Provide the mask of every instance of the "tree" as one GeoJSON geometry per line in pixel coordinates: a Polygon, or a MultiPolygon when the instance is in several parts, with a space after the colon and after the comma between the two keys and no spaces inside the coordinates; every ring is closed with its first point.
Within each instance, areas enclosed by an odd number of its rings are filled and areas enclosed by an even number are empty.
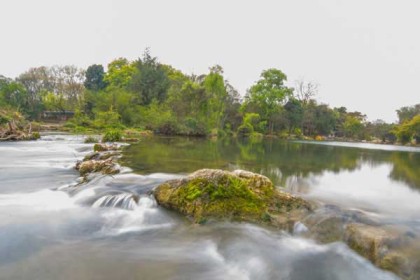
{"type": "Polygon", "coordinates": [[[135,63],[130,63],[127,59],[123,58],[118,58],[108,64],[108,70],[104,77],[104,81],[109,87],[114,88],[125,88],[129,86],[131,82],[133,75],[138,71],[136,67],[135,63]]]}
{"type": "Polygon", "coordinates": [[[137,71],[134,75],[131,82],[132,90],[138,94],[139,100],[140,105],[149,105],[154,99],[161,103],[166,99],[167,94],[170,84],[164,68],[163,66],[159,64],[156,57],[152,57],[149,50],[147,48],[143,55],[143,59],[137,61],[137,71]]]}
{"type": "Polygon", "coordinates": [[[225,85],[223,75],[223,70],[219,64],[210,68],[210,72],[204,80],[203,84],[206,91],[208,95],[208,102],[207,115],[210,122],[210,126],[219,130],[223,129],[224,125],[222,121],[226,106],[226,103],[228,96],[225,85]]]}
{"type": "Polygon", "coordinates": [[[403,107],[397,110],[397,112],[399,120],[399,124],[401,124],[405,122],[406,121],[410,120],[415,116],[419,114],[420,114],[420,104],[415,104],[417,105],[403,107]]]}
{"type": "Polygon", "coordinates": [[[104,79],[105,74],[104,69],[102,65],[94,64],[88,67],[85,74],[85,79],[84,84],[85,88],[89,90],[96,91],[103,90],[106,86],[104,79]]]}
{"type": "Polygon", "coordinates": [[[2,102],[4,105],[8,105],[13,107],[26,113],[28,109],[28,96],[27,92],[25,88],[21,83],[9,79],[3,80],[0,84],[0,106],[2,102]]]}
{"type": "Polygon", "coordinates": [[[281,107],[292,94],[293,90],[285,86],[284,83],[287,79],[286,75],[281,71],[277,69],[269,69],[263,71],[261,75],[261,79],[256,82],[250,89],[245,99],[245,106],[253,105],[259,108],[261,116],[268,122],[269,132],[273,134],[274,126],[273,116],[280,111],[281,107]]]}
{"type": "Polygon", "coordinates": [[[379,119],[372,122],[370,122],[366,123],[366,131],[367,135],[374,137],[381,140],[383,142],[388,142],[393,143],[396,141],[396,137],[394,133],[391,132],[395,129],[395,124],[389,124],[382,120],[379,119]]]}
{"type": "Polygon", "coordinates": [[[296,128],[300,128],[302,121],[304,112],[302,104],[299,100],[292,98],[285,104],[284,108],[286,114],[286,118],[288,122],[289,131],[289,135],[291,134],[293,129],[296,128]]]}
{"type": "Polygon", "coordinates": [[[405,144],[411,141],[411,140],[415,140],[417,144],[420,143],[420,114],[419,114],[415,116],[410,120],[406,121],[402,124],[398,125],[395,129],[395,133],[399,141],[403,144],[405,144]]]}
{"type": "Polygon", "coordinates": [[[361,137],[361,133],[363,129],[363,124],[360,119],[356,117],[349,114],[348,116],[347,114],[346,120],[343,127],[344,128],[344,132],[346,137],[354,138],[356,137],[360,138],[361,137]]]}
{"type": "Polygon", "coordinates": [[[314,98],[318,93],[318,84],[313,82],[306,82],[302,79],[295,81],[295,85],[294,92],[296,98],[305,106],[308,104],[310,100],[314,98]]]}

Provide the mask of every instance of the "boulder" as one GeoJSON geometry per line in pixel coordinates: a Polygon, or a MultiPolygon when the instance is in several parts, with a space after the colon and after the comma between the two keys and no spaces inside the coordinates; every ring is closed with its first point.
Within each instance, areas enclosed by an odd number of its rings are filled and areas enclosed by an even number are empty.
{"type": "Polygon", "coordinates": [[[386,226],[387,227],[380,227],[355,223],[347,225],[345,233],[345,237],[344,241],[354,250],[361,255],[368,259],[377,266],[383,269],[391,271],[405,279],[420,279],[420,252],[419,243],[415,241],[415,237],[403,228],[386,226]]]}
{"type": "Polygon", "coordinates": [[[102,174],[111,175],[119,173],[119,169],[117,165],[113,162],[111,158],[110,159],[104,160],[89,160],[81,162],[76,163],[76,168],[80,173],[83,177],[84,176],[90,173],[97,172],[101,172],[102,174]]]}
{"type": "Polygon", "coordinates": [[[288,230],[292,229],[295,222],[310,210],[309,204],[302,199],[276,189],[270,180],[265,176],[242,170],[228,171],[209,169],[203,169],[193,173],[185,178],[168,181],[160,185],[153,191],[158,204],[168,209],[172,209],[186,216],[196,223],[204,223],[208,221],[216,220],[243,221],[269,225],[288,230]]]}

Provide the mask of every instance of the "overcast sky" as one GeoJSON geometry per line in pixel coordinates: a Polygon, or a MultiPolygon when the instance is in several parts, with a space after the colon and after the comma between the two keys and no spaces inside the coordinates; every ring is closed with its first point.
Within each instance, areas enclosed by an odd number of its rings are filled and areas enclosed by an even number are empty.
{"type": "Polygon", "coordinates": [[[369,119],[397,120],[395,110],[403,106],[420,103],[420,1],[416,0],[253,0],[146,0],[2,0],[0,20],[1,31],[0,52],[0,74],[10,77],[15,77],[32,66],[70,64],[85,68],[94,63],[106,64],[117,57],[125,57],[131,60],[140,57],[146,47],[150,47],[153,55],[158,57],[161,63],[170,64],[184,72],[200,74],[208,71],[208,67],[218,63],[224,68],[227,79],[243,94],[259,77],[262,70],[269,68],[278,68],[287,74],[289,82],[302,78],[320,83],[320,91],[317,99],[332,106],[345,106],[350,110],[357,110],[367,114],[369,119]]]}

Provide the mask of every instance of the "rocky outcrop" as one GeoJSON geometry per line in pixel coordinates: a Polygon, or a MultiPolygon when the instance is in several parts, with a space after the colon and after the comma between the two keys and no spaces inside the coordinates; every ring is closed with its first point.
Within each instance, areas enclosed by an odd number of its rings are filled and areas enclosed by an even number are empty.
{"type": "Polygon", "coordinates": [[[185,178],[168,181],[155,188],[154,195],[159,205],[183,214],[195,223],[206,223],[210,221],[242,221],[275,227],[290,232],[294,231],[323,243],[327,243],[339,241],[346,242],[348,246],[380,268],[391,271],[404,279],[420,279],[420,250],[417,238],[409,229],[385,226],[365,215],[362,211],[352,210],[344,210],[332,205],[327,205],[316,207],[301,198],[292,195],[278,190],[267,177],[247,171],[237,170],[232,172],[220,170],[204,169],[195,172],[185,178]]]}
{"type": "Polygon", "coordinates": [[[81,176],[82,176],[86,179],[89,174],[98,172],[107,175],[112,175],[120,173],[120,168],[116,161],[120,156],[119,146],[112,144],[114,145],[100,144],[98,143],[94,145],[94,152],[91,153],[85,156],[83,160],[76,163],[75,169],[79,171],[81,176]]]}
{"type": "Polygon", "coordinates": [[[415,236],[407,230],[402,227],[392,226],[373,226],[356,223],[346,225],[344,241],[354,250],[380,268],[391,271],[406,279],[420,279],[420,245],[414,240],[415,236]]]}
{"type": "Polygon", "coordinates": [[[288,230],[293,227],[294,223],[308,213],[312,207],[302,199],[276,189],[272,183],[267,177],[247,171],[237,170],[232,172],[212,169],[202,169],[182,179],[172,180],[160,185],[155,189],[154,194],[158,204],[166,208],[174,210],[185,215],[196,223],[203,223],[214,220],[243,221],[269,225],[288,230]]]}
{"type": "Polygon", "coordinates": [[[345,210],[333,205],[324,205],[311,213],[301,221],[306,226],[308,230],[300,234],[314,239],[322,243],[327,243],[341,241],[345,243],[352,249],[360,255],[364,257],[380,268],[394,272],[397,275],[404,279],[420,280],[420,242],[415,234],[407,226],[387,225],[381,224],[380,222],[358,210],[345,210]]]}

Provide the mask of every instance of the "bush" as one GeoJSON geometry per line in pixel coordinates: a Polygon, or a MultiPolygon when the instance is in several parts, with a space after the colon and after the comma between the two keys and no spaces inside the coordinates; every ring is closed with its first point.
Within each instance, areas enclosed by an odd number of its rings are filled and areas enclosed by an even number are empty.
{"type": "Polygon", "coordinates": [[[238,136],[242,137],[246,137],[253,133],[254,131],[253,127],[252,125],[248,123],[245,123],[238,127],[238,128],[237,132],[238,136]]]}
{"type": "Polygon", "coordinates": [[[110,130],[106,131],[102,139],[102,142],[114,142],[121,141],[122,137],[122,135],[121,131],[117,130],[110,130]]]}
{"type": "Polygon", "coordinates": [[[92,136],[89,136],[84,139],[84,143],[97,143],[99,142],[98,139],[92,136]]]}
{"type": "Polygon", "coordinates": [[[35,140],[42,138],[41,137],[39,132],[33,132],[32,135],[32,139],[35,140]]]}
{"type": "Polygon", "coordinates": [[[94,125],[98,128],[112,128],[116,129],[119,128],[123,128],[123,126],[120,121],[120,116],[117,112],[110,110],[109,111],[103,112],[97,112],[96,116],[95,117],[94,125]]]}

